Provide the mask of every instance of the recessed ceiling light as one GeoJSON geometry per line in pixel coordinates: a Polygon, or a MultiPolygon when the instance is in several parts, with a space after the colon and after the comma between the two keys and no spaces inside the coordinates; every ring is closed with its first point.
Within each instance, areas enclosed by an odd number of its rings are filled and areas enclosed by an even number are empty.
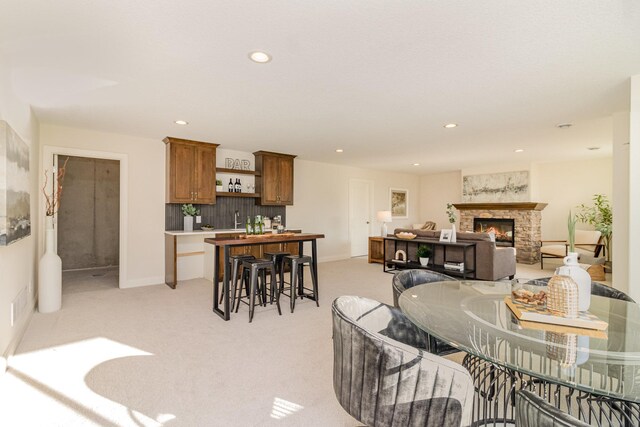
{"type": "Polygon", "coordinates": [[[454,128],[458,126],[456,123],[449,123],[443,126],[446,128],[454,128]]]}
{"type": "Polygon", "coordinates": [[[523,149],[515,149],[514,152],[516,153],[520,153],[526,151],[523,149]]]}
{"type": "Polygon", "coordinates": [[[335,151],[338,153],[341,153],[345,150],[341,149],[336,149],[335,151]]]}
{"type": "Polygon", "coordinates": [[[420,163],[413,163],[413,166],[420,166],[420,163]]]}
{"type": "Polygon", "coordinates": [[[260,51],[254,51],[256,52],[252,52],[249,54],[249,58],[253,61],[257,63],[266,63],[270,61],[272,59],[270,55],[264,52],[260,51]]]}
{"type": "Polygon", "coordinates": [[[592,147],[587,147],[588,150],[593,151],[598,150],[601,148],[597,146],[590,146],[592,147]]]}
{"type": "Polygon", "coordinates": [[[180,125],[188,125],[188,122],[183,120],[177,120],[173,123],[180,125]]]}
{"type": "Polygon", "coordinates": [[[560,123],[555,126],[561,129],[566,129],[571,127],[572,125],[572,123],[560,123]]]}

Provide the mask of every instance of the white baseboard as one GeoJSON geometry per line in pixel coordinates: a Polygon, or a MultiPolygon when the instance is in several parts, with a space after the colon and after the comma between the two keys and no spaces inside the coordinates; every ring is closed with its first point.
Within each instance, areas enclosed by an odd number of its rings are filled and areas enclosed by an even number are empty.
{"type": "Polygon", "coordinates": [[[153,285],[164,284],[165,282],[164,276],[158,276],[156,277],[152,277],[133,280],[128,280],[126,286],[123,288],[132,288],[153,285]]]}
{"type": "Polygon", "coordinates": [[[23,338],[29,325],[37,306],[37,294],[32,303],[32,305],[26,315],[26,319],[20,324],[20,328],[17,333],[9,344],[3,355],[0,356],[0,377],[6,373],[8,366],[9,359],[15,354],[15,351],[23,338]]]}

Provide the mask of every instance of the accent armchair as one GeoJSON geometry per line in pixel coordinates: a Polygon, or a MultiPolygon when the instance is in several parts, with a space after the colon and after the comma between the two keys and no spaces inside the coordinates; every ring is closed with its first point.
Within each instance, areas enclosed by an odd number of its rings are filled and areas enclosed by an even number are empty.
{"type": "MultiPolygon", "coordinates": [[[[604,250],[605,247],[601,233],[594,230],[575,230],[575,249],[578,254],[579,259],[582,263],[593,264],[598,263],[597,258],[605,255],[604,250]]],[[[563,240],[548,240],[546,241],[541,241],[540,256],[541,269],[544,268],[544,259],[555,258],[563,258],[568,255],[568,250],[569,246],[567,241],[563,240]]]]}

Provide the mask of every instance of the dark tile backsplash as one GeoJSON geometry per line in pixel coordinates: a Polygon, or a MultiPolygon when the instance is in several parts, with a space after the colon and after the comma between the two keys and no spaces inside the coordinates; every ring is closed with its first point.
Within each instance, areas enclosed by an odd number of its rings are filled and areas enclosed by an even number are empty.
{"type": "MultiPolygon", "coordinates": [[[[272,218],[277,215],[282,216],[282,221],[286,226],[286,207],[282,206],[260,206],[255,204],[255,199],[251,198],[225,197],[217,197],[215,205],[193,205],[199,210],[202,217],[202,223],[197,225],[194,221],[194,230],[198,230],[202,224],[208,224],[212,225],[217,229],[229,229],[234,228],[234,212],[238,210],[240,221],[240,228],[244,228],[247,216],[263,215],[272,218]]],[[[165,204],[165,230],[170,231],[183,229],[183,216],[181,210],[181,204],[165,204]]]]}

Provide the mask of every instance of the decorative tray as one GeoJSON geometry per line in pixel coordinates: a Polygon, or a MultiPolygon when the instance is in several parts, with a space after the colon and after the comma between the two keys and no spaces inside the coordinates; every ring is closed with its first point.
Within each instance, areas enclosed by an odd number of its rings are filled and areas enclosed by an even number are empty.
{"type": "Polygon", "coordinates": [[[533,322],[587,329],[598,330],[602,331],[608,328],[608,323],[600,319],[596,316],[588,312],[579,312],[577,318],[571,318],[555,315],[544,307],[534,307],[514,301],[508,296],[503,299],[516,318],[522,322],[533,322]]]}
{"type": "Polygon", "coordinates": [[[400,233],[395,234],[396,237],[400,239],[411,240],[417,237],[417,234],[402,232],[400,233]]]}
{"type": "Polygon", "coordinates": [[[255,235],[241,235],[241,238],[245,238],[249,239],[254,238],[268,238],[286,236],[292,236],[296,234],[291,232],[290,232],[287,232],[283,233],[267,233],[255,235]]]}

